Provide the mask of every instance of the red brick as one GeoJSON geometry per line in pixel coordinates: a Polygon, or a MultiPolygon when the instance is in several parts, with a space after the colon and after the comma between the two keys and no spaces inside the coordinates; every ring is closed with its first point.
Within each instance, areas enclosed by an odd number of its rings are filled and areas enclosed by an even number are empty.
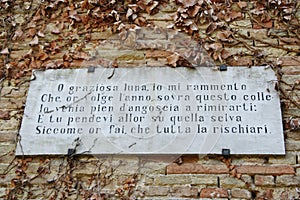
{"type": "Polygon", "coordinates": [[[266,186],[275,185],[275,180],[273,176],[267,175],[269,176],[261,175],[255,175],[254,180],[255,185],[260,186],[266,186]]]}
{"type": "Polygon", "coordinates": [[[295,169],[291,166],[287,165],[273,166],[267,166],[249,165],[244,165],[242,166],[237,166],[236,169],[238,174],[246,174],[253,175],[257,174],[268,175],[276,175],[291,174],[295,174],[295,169]]]}
{"type": "Polygon", "coordinates": [[[180,165],[176,164],[172,164],[168,166],[167,167],[166,172],[167,170],[167,174],[224,174],[229,173],[229,169],[224,165],[205,165],[189,163],[187,163],[185,164],[180,165]]]}
{"type": "Polygon", "coordinates": [[[220,188],[205,188],[201,190],[200,194],[200,198],[228,198],[228,191],[226,189],[220,188]]]}

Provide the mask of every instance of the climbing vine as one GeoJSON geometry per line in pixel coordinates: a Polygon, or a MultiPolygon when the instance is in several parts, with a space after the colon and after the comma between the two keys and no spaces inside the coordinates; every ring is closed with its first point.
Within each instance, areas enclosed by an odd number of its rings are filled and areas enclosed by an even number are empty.
{"type": "MultiPolygon", "coordinates": [[[[296,0],[264,0],[260,1],[210,0],[164,0],[160,1],[148,0],[48,0],[44,1],[34,0],[17,1],[13,0],[0,0],[0,95],[0,99],[11,93],[2,91],[4,84],[14,84],[16,90],[29,81],[32,70],[36,69],[40,70],[62,68],[86,67],[97,55],[92,54],[90,49],[96,49],[99,44],[113,35],[118,35],[122,41],[129,41],[132,32],[138,32],[141,27],[149,27],[159,32],[161,21],[169,29],[186,34],[199,44],[207,53],[216,65],[222,64],[231,65],[262,65],[270,67],[274,70],[278,78],[276,88],[281,96],[283,109],[288,110],[294,108],[300,109],[300,79],[290,82],[285,81],[284,76],[288,74],[299,73],[297,69],[289,71],[285,69],[286,61],[295,66],[300,66],[300,2],[296,0]]],[[[39,165],[33,175],[27,172],[33,158],[14,158],[8,167],[0,175],[4,177],[14,172],[6,199],[31,198],[41,195],[48,199],[65,199],[71,196],[75,196],[80,199],[109,199],[116,197],[123,199],[130,199],[144,196],[142,191],[137,190],[139,174],[127,176],[113,194],[104,193],[104,189],[111,183],[114,172],[121,164],[112,164],[109,159],[103,160],[88,158],[82,160],[79,156],[71,155],[60,159],[60,163],[56,169],[51,158],[38,161],[39,165]],[[92,164],[94,170],[87,180],[82,181],[76,171],[86,163],[92,164]],[[44,184],[40,186],[45,194],[37,194],[34,181],[42,179],[44,184]]],[[[163,64],[173,67],[182,66],[189,67],[194,66],[187,57],[192,55],[200,65],[203,59],[194,52],[183,54],[172,49],[159,49],[151,44],[142,46],[134,46],[138,50],[149,50],[145,58],[148,61],[160,59],[163,64]]],[[[291,113],[285,119],[285,128],[287,132],[299,129],[299,113],[291,113]]],[[[115,67],[121,66],[118,59],[108,62],[100,57],[98,63],[115,67]]],[[[0,119],[7,120],[13,117],[21,118],[21,112],[12,117],[7,111],[0,111],[0,119]]],[[[223,160],[233,173],[235,172],[229,160],[223,160]]],[[[7,156],[15,152],[9,152],[0,158],[7,156]]]]}

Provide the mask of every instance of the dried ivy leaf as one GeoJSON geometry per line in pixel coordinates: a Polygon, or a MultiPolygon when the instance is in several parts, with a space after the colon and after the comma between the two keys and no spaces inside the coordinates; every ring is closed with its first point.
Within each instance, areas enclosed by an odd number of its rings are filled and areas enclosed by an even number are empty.
{"type": "Polygon", "coordinates": [[[5,120],[11,119],[10,118],[10,116],[8,111],[4,111],[0,110],[0,119],[5,120]]]}
{"type": "Polygon", "coordinates": [[[194,17],[198,14],[201,7],[197,5],[195,6],[194,6],[188,9],[187,14],[188,12],[189,17],[194,17]]]}
{"type": "Polygon", "coordinates": [[[81,5],[81,9],[83,10],[88,8],[89,4],[89,1],[88,0],[84,0],[81,5]]]}
{"type": "Polygon", "coordinates": [[[78,15],[76,10],[73,10],[69,11],[69,18],[73,19],[77,22],[80,22],[81,21],[81,17],[78,15]]]}
{"type": "Polygon", "coordinates": [[[9,54],[9,49],[7,47],[3,49],[0,53],[0,54],[7,55],[9,54]]]}
{"type": "Polygon", "coordinates": [[[167,64],[173,67],[176,67],[177,65],[177,61],[178,61],[180,56],[179,55],[179,54],[175,52],[176,53],[174,53],[171,55],[167,57],[167,64]]]}
{"type": "Polygon", "coordinates": [[[137,17],[134,21],[134,23],[140,26],[146,26],[147,22],[145,18],[143,17],[137,17]]]}
{"type": "Polygon", "coordinates": [[[178,2],[182,4],[185,8],[193,6],[197,4],[198,2],[198,0],[178,0],[178,2]]]}
{"type": "Polygon", "coordinates": [[[151,14],[154,9],[159,5],[159,2],[157,1],[153,1],[150,5],[146,7],[146,12],[149,14],[151,14]]]}
{"type": "Polygon", "coordinates": [[[32,37],[35,36],[36,32],[37,32],[35,28],[30,28],[28,31],[28,35],[32,37]]]}
{"type": "Polygon", "coordinates": [[[224,30],[226,31],[219,32],[216,37],[221,41],[226,42],[232,42],[235,40],[232,38],[232,34],[234,34],[230,31],[228,30],[224,30]]]}
{"type": "Polygon", "coordinates": [[[60,34],[61,32],[61,31],[56,25],[51,31],[51,33],[56,34],[60,34]]]}
{"type": "Polygon", "coordinates": [[[241,9],[246,8],[248,5],[248,3],[246,2],[237,2],[238,7],[241,9]]]}
{"type": "Polygon", "coordinates": [[[38,36],[36,36],[30,41],[29,45],[34,46],[34,45],[38,45],[39,41],[38,36]]]}
{"type": "Polygon", "coordinates": [[[130,8],[127,10],[126,17],[128,20],[131,15],[132,17],[133,12],[134,11],[130,8]]]}
{"type": "Polygon", "coordinates": [[[14,41],[21,37],[22,37],[23,33],[22,29],[21,28],[20,26],[15,32],[15,33],[12,39],[14,41]]]}
{"type": "Polygon", "coordinates": [[[206,30],[206,34],[210,35],[211,34],[216,30],[218,26],[217,27],[217,23],[211,22],[213,23],[210,23],[206,30]]]}

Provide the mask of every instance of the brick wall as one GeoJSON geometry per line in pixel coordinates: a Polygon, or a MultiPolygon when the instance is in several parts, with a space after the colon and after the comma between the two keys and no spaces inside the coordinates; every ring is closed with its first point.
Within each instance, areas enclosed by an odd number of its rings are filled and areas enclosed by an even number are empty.
{"type": "MultiPolygon", "coordinates": [[[[94,8],[95,17],[85,21],[88,8],[84,7],[84,3],[97,1],[0,1],[1,24],[0,29],[0,95],[0,199],[144,199],[262,199],[300,199],[300,137],[299,124],[300,54],[299,24],[300,16],[299,3],[287,3],[293,1],[282,1],[285,7],[280,9],[268,1],[273,10],[268,11],[267,16],[253,15],[258,1],[234,1],[228,5],[228,1],[211,1],[221,7],[225,5],[228,9],[222,13],[236,13],[235,17],[223,17],[227,27],[210,31],[211,23],[201,19],[196,24],[197,30],[191,32],[190,27],[180,24],[176,16],[183,15],[184,5],[171,0],[160,2],[155,12],[150,9],[157,4],[151,0],[145,9],[140,9],[137,14],[139,21],[126,18],[129,14],[127,9],[132,0],[117,4],[118,12],[125,29],[119,30],[115,25],[116,19],[110,18],[97,22],[102,12],[95,12],[97,8],[105,9],[98,5],[94,8]],[[234,66],[269,65],[273,67],[281,81],[279,87],[281,95],[286,152],[286,156],[257,156],[253,155],[237,156],[233,155],[228,158],[216,155],[184,155],[172,156],[168,155],[150,156],[57,156],[15,157],[14,152],[16,146],[32,69],[86,67],[91,64],[111,65],[120,67],[141,66],[161,66],[172,63],[173,52],[168,49],[152,47],[153,40],[169,45],[173,44],[162,32],[152,34],[160,28],[166,28],[171,26],[182,31],[180,35],[196,44],[201,43],[206,52],[201,53],[202,61],[209,56],[209,62],[214,65],[226,64],[234,66]],[[140,40],[149,45],[143,48],[131,40],[129,32],[136,29],[136,25],[143,25],[143,20],[152,25],[152,32],[145,32],[140,40]],[[127,33],[127,39],[115,39],[127,33]],[[228,35],[219,35],[225,30],[229,30],[228,35]],[[291,14],[288,8],[292,8],[291,14]],[[94,53],[96,58],[92,58],[94,53]]],[[[181,51],[190,50],[180,46],[176,50],[181,51]]],[[[111,13],[115,7],[111,6],[106,9],[111,13]]],[[[101,5],[109,5],[106,1],[101,5]]],[[[176,64],[181,64],[176,60],[176,64]]]]}

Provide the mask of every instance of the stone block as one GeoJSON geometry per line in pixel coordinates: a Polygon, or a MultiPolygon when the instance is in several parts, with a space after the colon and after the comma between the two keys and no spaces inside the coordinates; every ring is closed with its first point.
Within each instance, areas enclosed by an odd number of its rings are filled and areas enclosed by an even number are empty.
{"type": "Polygon", "coordinates": [[[286,139],[285,142],[286,146],[286,150],[289,151],[299,151],[300,149],[300,141],[290,140],[292,139],[286,139]]]}
{"type": "Polygon", "coordinates": [[[5,199],[6,194],[7,192],[7,188],[5,187],[1,187],[0,190],[0,198],[5,199]]]}
{"type": "Polygon", "coordinates": [[[244,165],[259,164],[263,164],[265,161],[266,160],[262,157],[246,156],[237,156],[233,159],[232,160],[232,165],[244,165]]]}
{"type": "Polygon", "coordinates": [[[283,175],[281,176],[277,176],[276,181],[276,185],[279,186],[299,186],[300,184],[300,176],[294,175],[283,175]]]}
{"type": "Polygon", "coordinates": [[[27,92],[26,88],[22,87],[18,88],[19,87],[4,87],[3,89],[2,87],[1,93],[1,97],[10,98],[16,98],[23,97],[25,96],[27,92]]]}
{"type": "Polygon", "coordinates": [[[252,197],[251,192],[245,189],[235,188],[230,191],[231,195],[232,198],[243,199],[251,199],[252,197]]]}
{"type": "Polygon", "coordinates": [[[191,176],[189,175],[185,175],[169,174],[171,175],[166,175],[154,176],[154,184],[157,185],[172,185],[181,184],[179,185],[186,184],[190,184],[191,182],[191,176]]]}
{"type": "MultiPolygon", "coordinates": [[[[286,66],[282,67],[282,72],[287,75],[296,75],[300,74],[300,70],[299,66],[286,66]]],[[[281,65],[286,64],[290,64],[287,62],[279,61],[279,62],[283,64],[281,65]]]]}
{"type": "Polygon", "coordinates": [[[197,197],[198,195],[198,188],[194,187],[186,186],[175,186],[171,188],[171,194],[172,196],[181,197],[197,197]]]}
{"type": "Polygon", "coordinates": [[[274,176],[269,176],[271,175],[266,176],[262,175],[255,175],[254,178],[254,184],[257,186],[271,186],[275,185],[275,181],[274,176]]]}
{"type": "Polygon", "coordinates": [[[0,110],[1,109],[5,109],[10,110],[14,109],[15,110],[19,109],[23,109],[23,108],[25,104],[26,98],[19,99],[7,98],[1,98],[0,110]]]}
{"type": "Polygon", "coordinates": [[[161,175],[165,174],[165,168],[167,164],[168,163],[165,163],[161,161],[155,161],[157,162],[151,161],[142,161],[140,164],[140,170],[139,168],[140,173],[145,174],[153,174],[153,175],[157,174],[161,174],[161,175]]]}
{"type": "Polygon", "coordinates": [[[218,182],[218,175],[208,174],[198,174],[200,175],[196,174],[198,175],[191,175],[191,185],[206,185],[217,186],[218,182]]]}
{"type": "Polygon", "coordinates": [[[287,137],[288,139],[300,141],[300,131],[291,131],[287,133],[287,137]]]}
{"type": "Polygon", "coordinates": [[[170,187],[166,186],[148,186],[145,193],[146,196],[167,196],[170,192],[170,187]]]}
{"type": "MultiPolygon", "coordinates": [[[[289,164],[291,165],[296,164],[296,155],[294,153],[290,152],[286,152],[286,155],[282,156],[270,157],[268,159],[268,163],[273,164],[289,164]]],[[[299,138],[300,140],[300,137],[299,138]]]]}
{"type": "Polygon", "coordinates": [[[17,134],[18,134],[17,130],[13,130],[15,131],[0,131],[0,143],[4,142],[9,143],[16,143],[17,139],[17,134]]]}
{"type": "Polygon", "coordinates": [[[246,182],[245,182],[241,179],[235,178],[237,177],[232,177],[228,175],[223,175],[221,176],[220,177],[220,187],[225,188],[232,188],[237,187],[242,188],[246,187],[246,182]]]}
{"type": "Polygon", "coordinates": [[[179,165],[177,164],[172,164],[168,166],[167,167],[167,174],[225,174],[229,172],[229,169],[224,165],[204,165],[192,163],[188,163],[186,164],[179,165]]]}

